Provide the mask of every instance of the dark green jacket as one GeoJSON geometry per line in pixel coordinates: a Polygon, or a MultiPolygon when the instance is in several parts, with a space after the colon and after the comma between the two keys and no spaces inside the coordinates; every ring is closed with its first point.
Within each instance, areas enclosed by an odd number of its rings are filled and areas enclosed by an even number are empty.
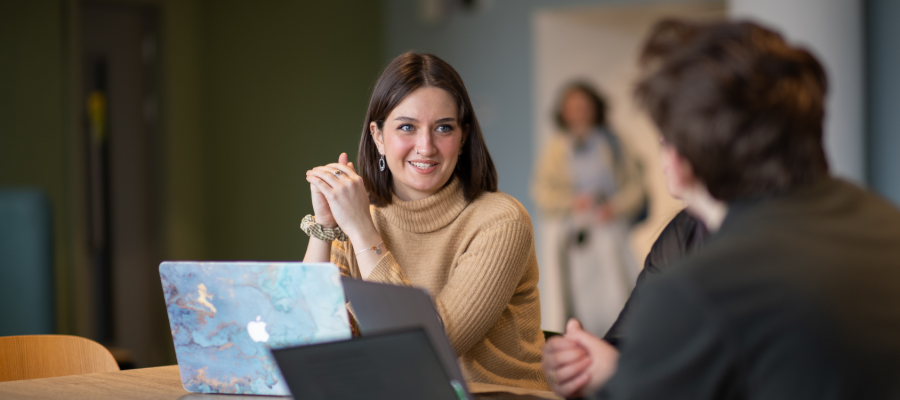
{"type": "Polygon", "coordinates": [[[778,196],[734,202],[719,231],[707,241],[705,248],[648,280],[636,302],[634,311],[627,324],[617,372],[597,397],[607,399],[769,399],[900,399],[900,212],[886,201],[848,183],[828,178],[778,196]]]}

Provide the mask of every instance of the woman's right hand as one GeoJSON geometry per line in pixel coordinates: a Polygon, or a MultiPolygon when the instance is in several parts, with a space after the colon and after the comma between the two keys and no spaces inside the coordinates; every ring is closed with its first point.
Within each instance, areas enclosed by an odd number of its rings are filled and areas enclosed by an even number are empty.
{"type": "MultiPolygon", "coordinates": [[[[311,183],[310,186],[312,201],[316,222],[326,228],[334,228],[338,226],[337,222],[335,220],[330,207],[326,198],[322,192],[317,187],[311,183]]],[[[339,158],[339,163],[352,166],[352,163],[348,163],[348,156],[343,152],[339,158]]]]}
{"type": "Polygon", "coordinates": [[[310,184],[312,202],[315,218],[315,222],[327,228],[333,228],[337,226],[326,198],[316,187],[315,185],[310,184]]]}

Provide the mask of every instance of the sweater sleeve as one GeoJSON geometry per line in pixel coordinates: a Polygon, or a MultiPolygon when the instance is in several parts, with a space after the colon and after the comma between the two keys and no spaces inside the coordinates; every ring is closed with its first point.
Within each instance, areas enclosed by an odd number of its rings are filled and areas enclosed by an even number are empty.
{"type": "Polygon", "coordinates": [[[389,250],[377,263],[367,280],[373,282],[388,283],[397,285],[412,286],[410,282],[406,278],[397,262],[389,250]]]}
{"type": "MultiPolygon", "coordinates": [[[[493,226],[477,234],[470,243],[441,292],[435,295],[435,305],[443,321],[450,341],[459,356],[464,354],[474,345],[482,340],[509,303],[528,264],[528,258],[534,255],[532,230],[530,224],[522,221],[510,221],[493,226]]],[[[409,285],[399,266],[391,254],[386,253],[369,276],[367,280],[386,283],[409,285]]]]}
{"type": "Polygon", "coordinates": [[[618,181],[621,186],[617,192],[609,201],[615,215],[630,219],[635,217],[641,209],[646,199],[646,194],[641,169],[639,164],[633,153],[625,148],[623,151],[623,159],[619,164],[617,168],[618,181]]]}
{"type": "Polygon", "coordinates": [[[534,171],[531,192],[533,199],[542,212],[552,214],[562,214],[570,211],[574,196],[572,186],[571,175],[566,167],[568,162],[565,141],[555,136],[547,145],[540,157],[534,171]]]}
{"type": "Polygon", "coordinates": [[[331,247],[331,262],[337,265],[339,268],[341,275],[359,279],[361,276],[355,257],[350,257],[349,254],[353,254],[353,248],[349,241],[344,242],[340,241],[333,241],[331,247]]]}

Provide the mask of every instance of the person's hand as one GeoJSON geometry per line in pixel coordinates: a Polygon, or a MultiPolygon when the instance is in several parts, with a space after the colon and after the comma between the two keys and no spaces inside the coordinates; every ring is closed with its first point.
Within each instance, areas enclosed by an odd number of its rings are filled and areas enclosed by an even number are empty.
{"type": "Polygon", "coordinates": [[[348,162],[346,153],[342,153],[339,157],[339,162],[317,167],[307,172],[307,180],[311,185],[313,192],[313,201],[317,220],[319,224],[320,211],[327,222],[333,221],[349,235],[356,233],[370,226],[374,229],[369,211],[369,198],[362,179],[355,171],[352,164],[348,162]],[[317,200],[317,194],[322,196],[317,200]],[[324,204],[320,203],[324,197],[324,204]],[[320,201],[317,209],[317,201],[320,201]]]}
{"type": "Polygon", "coordinates": [[[583,194],[576,196],[573,200],[572,207],[574,211],[578,212],[583,211],[590,209],[593,205],[593,201],[594,201],[593,197],[589,194],[583,194]]]}
{"type": "Polygon", "coordinates": [[[614,213],[612,207],[607,203],[605,203],[595,208],[595,212],[597,220],[601,224],[609,221],[614,218],[614,213]]]}
{"type": "MultiPolygon", "coordinates": [[[[310,181],[310,171],[307,171],[306,176],[307,181],[310,182],[310,187],[313,209],[316,223],[328,228],[333,228],[337,226],[337,222],[335,221],[325,195],[319,190],[317,186],[310,181]]],[[[343,152],[339,158],[339,163],[347,163],[347,158],[343,152]]]]}
{"type": "Polygon", "coordinates": [[[564,336],[554,336],[549,339],[543,349],[542,368],[547,377],[552,389],[555,393],[564,397],[584,397],[583,390],[590,380],[589,368],[591,360],[587,351],[575,341],[564,336]]]}
{"type": "Polygon", "coordinates": [[[564,337],[575,342],[587,351],[588,356],[590,363],[587,370],[588,380],[581,390],[583,395],[587,395],[595,392],[603,386],[616,371],[619,355],[618,350],[613,346],[607,342],[583,330],[580,322],[573,318],[569,320],[564,337]]]}

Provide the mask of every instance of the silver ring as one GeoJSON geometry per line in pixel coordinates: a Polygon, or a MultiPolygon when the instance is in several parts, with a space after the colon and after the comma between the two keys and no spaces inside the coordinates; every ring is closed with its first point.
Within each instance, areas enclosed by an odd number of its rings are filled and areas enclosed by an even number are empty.
{"type": "Polygon", "coordinates": [[[338,170],[332,174],[336,175],[335,176],[339,178],[340,176],[343,172],[340,170],[338,170]]]}

